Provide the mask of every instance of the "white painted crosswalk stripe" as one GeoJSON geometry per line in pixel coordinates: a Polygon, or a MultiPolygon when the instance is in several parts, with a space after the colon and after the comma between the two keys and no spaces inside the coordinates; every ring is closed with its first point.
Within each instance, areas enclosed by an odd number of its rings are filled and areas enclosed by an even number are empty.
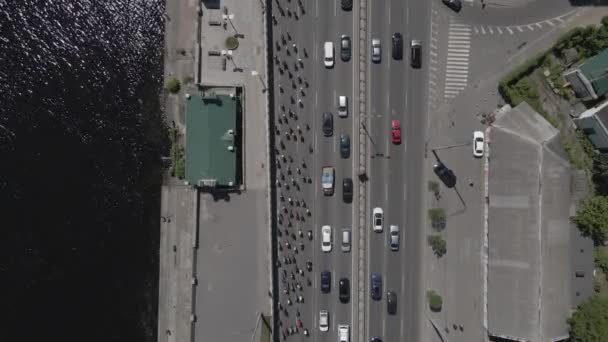
{"type": "Polygon", "coordinates": [[[500,27],[497,27],[497,29],[500,35],[501,34],[503,33],[500,27]]]}
{"type": "Polygon", "coordinates": [[[488,29],[491,35],[492,34],[494,33],[492,29],[492,27],[488,27],[488,29]]]}
{"type": "MultiPolygon", "coordinates": [[[[451,22],[449,26],[445,72],[444,93],[444,98],[453,98],[462,90],[466,88],[468,79],[468,71],[469,57],[471,46],[471,35],[478,32],[478,27],[469,25],[451,22]]],[[[482,25],[482,30],[485,30],[482,25]]]]}
{"type": "Polygon", "coordinates": [[[514,34],[513,30],[510,28],[508,27],[506,28],[507,30],[511,35],[514,34]]]}

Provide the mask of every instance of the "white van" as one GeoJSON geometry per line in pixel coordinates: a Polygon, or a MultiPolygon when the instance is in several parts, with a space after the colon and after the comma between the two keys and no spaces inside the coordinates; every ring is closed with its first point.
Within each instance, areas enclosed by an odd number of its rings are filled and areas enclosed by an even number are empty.
{"type": "Polygon", "coordinates": [[[329,68],[333,67],[334,63],[334,46],[332,42],[325,42],[324,45],[324,63],[325,67],[329,68]]]}
{"type": "Polygon", "coordinates": [[[348,104],[347,97],[345,96],[339,96],[338,103],[338,113],[339,117],[347,117],[348,113],[348,104]]]}

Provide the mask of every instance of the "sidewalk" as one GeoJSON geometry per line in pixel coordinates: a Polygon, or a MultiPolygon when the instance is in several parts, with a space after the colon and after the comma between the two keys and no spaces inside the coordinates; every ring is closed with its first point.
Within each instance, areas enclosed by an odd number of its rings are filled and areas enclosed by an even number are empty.
{"type": "MultiPolygon", "coordinates": [[[[470,156],[470,146],[466,146],[466,152],[459,149],[446,150],[440,153],[440,157],[446,159],[446,163],[457,168],[456,174],[466,174],[465,179],[460,179],[458,187],[466,204],[463,213],[459,212],[461,200],[455,193],[442,190],[442,197],[438,202],[429,191],[428,207],[444,207],[448,212],[447,228],[441,234],[446,238],[448,253],[438,260],[428,247],[427,254],[430,269],[427,273],[427,288],[435,290],[444,297],[444,306],[442,312],[429,314],[436,323],[449,330],[448,336],[451,341],[477,341],[487,335],[483,328],[484,313],[483,288],[482,283],[485,251],[483,244],[483,227],[474,216],[477,210],[483,217],[483,207],[478,207],[484,196],[482,189],[485,176],[483,171],[477,174],[478,166],[461,162],[462,159],[470,156]],[[468,179],[473,179],[475,186],[470,188],[466,183],[468,179]],[[454,324],[464,326],[464,332],[453,328],[454,324]]],[[[437,180],[432,171],[433,158],[430,150],[434,147],[457,145],[469,139],[472,131],[478,129],[483,130],[478,117],[481,113],[493,112],[502,102],[498,90],[498,82],[502,77],[528,59],[551,47],[559,37],[572,28],[592,24],[599,24],[602,17],[608,14],[608,9],[600,8],[580,8],[577,13],[560,25],[556,26],[527,44],[524,48],[512,55],[496,70],[482,74],[455,98],[430,113],[430,132],[428,172],[430,180],[437,180]]]]}
{"type": "Polygon", "coordinates": [[[258,319],[260,312],[268,316],[272,313],[268,292],[270,288],[270,225],[267,115],[265,38],[263,13],[260,1],[221,0],[221,8],[208,8],[199,0],[167,0],[165,18],[165,80],[176,77],[182,85],[179,94],[165,96],[164,103],[167,125],[178,129],[178,143],[186,145],[185,94],[197,92],[197,57],[200,56],[200,84],[244,88],[243,128],[243,163],[245,190],[238,194],[232,193],[220,201],[189,186],[175,178],[165,177],[161,198],[161,226],[158,342],[223,341],[250,342],[253,334],[260,335],[258,319]],[[222,70],[222,56],[210,56],[208,52],[225,50],[226,37],[239,35],[239,47],[233,51],[232,58],[227,60],[226,69],[222,70]],[[227,14],[226,26],[222,25],[225,7],[227,14]],[[243,277],[247,279],[248,287],[240,286],[243,277]]]}

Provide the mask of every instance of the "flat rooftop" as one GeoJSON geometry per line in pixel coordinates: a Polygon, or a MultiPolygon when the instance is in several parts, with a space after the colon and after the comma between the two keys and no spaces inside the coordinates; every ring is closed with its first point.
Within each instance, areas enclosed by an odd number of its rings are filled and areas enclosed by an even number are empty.
{"type": "Polygon", "coordinates": [[[219,186],[238,186],[238,163],[240,144],[237,135],[241,132],[237,127],[238,107],[238,99],[229,95],[208,94],[204,97],[202,92],[190,96],[186,103],[186,180],[191,184],[200,186],[203,180],[214,182],[219,186]]]}
{"type": "Polygon", "coordinates": [[[571,294],[571,264],[570,187],[571,172],[569,162],[561,156],[558,131],[524,102],[510,111],[499,114],[492,126],[489,137],[489,184],[488,239],[489,247],[488,270],[488,329],[490,335],[519,341],[551,341],[560,340],[568,336],[566,321],[572,305],[571,294]]]}

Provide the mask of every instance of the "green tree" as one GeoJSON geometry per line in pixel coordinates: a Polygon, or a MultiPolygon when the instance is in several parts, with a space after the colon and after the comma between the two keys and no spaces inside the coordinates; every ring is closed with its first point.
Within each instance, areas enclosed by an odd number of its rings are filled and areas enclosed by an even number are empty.
{"type": "Polygon", "coordinates": [[[608,255],[602,247],[598,247],[600,248],[596,248],[594,255],[595,257],[595,264],[597,268],[601,269],[604,274],[608,274],[608,255]]]}
{"type": "Polygon", "coordinates": [[[608,298],[598,296],[594,296],[585,302],[579,305],[573,315],[568,319],[571,341],[574,342],[598,342],[605,341],[608,334],[608,298]]]}
{"type": "Polygon", "coordinates": [[[594,196],[588,200],[578,209],[575,221],[580,231],[586,236],[590,236],[598,245],[604,242],[608,233],[608,197],[602,196],[594,196]]]}
{"type": "Polygon", "coordinates": [[[431,235],[429,236],[428,237],[428,242],[436,256],[438,257],[442,257],[447,251],[447,244],[446,242],[441,236],[437,235],[431,235]]]}
{"type": "Polygon", "coordinates": [[[174,94],[178,93],[181,88],[181,86],[180,81],[175,78],[172,78],[168,80],[166,84],[166,88],[170,93],[174,94]]]}
{"type": "Polygon", "coordinates": [[[437,312],[441,311],[442,307],[442,297],[433,290],[429,290],[428,292],[427,290],[427,299],[429,303],[429,307],[433,312],[437,312]]]}

